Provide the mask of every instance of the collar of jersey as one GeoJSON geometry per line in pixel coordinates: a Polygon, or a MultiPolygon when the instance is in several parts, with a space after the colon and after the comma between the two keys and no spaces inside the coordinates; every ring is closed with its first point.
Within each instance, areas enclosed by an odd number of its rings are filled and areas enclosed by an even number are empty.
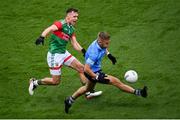
{"type": "Polygon", "coordinates": [[[99,50],[103,50],[104,49],[100,47],[96,39],[96,45],[99,50]]]}
{"type": "Polygon", "coordinates": [[[70,28],[72,25],[68,23],[67,23],[65,19],[63,19],[62,22],[63,24],[67,24],[70,28]]]}

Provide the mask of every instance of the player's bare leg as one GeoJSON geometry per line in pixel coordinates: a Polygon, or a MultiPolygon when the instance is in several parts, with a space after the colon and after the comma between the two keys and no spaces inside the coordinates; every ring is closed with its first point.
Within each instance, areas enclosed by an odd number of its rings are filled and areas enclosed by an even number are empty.
{"type": "Polygon", "coordinates": [[[88,81],[85,76],[84,73],[79,72],[79,75],[81,82],[82,85],[85,85],[87,82],[88,81]]]}
{"type": "Polygon", "coordinates": [[[78,97],[87,92],[93,90],[96,83],[90,82],[92,81],[87,81],[87,84],[79,88],[72,96],[74,99],[78,98],[78,97]]]}
{"type": "Polygon", "coordinates": [[[117,87],[123,91],[126,92],[130,93],[134,93],[135,89],[123,83],[117,78],[113,76],[109,75],[107,76],[109,77],[105,78],[110,80],[109,84],[113,85],[117,87]]]}
{"type": "Polygon", "coordinates": [[[40,85],[59,85],[60,83],[60,75],[52,75],[52,78],[46,78],[42,79],[39,81],[40,85]]]}
{"type": "MultiPolygon", "coordinates": [[[[88,81],[86,77],[84,75],[84,65],[80,63],[77,59],[74,59],[71,64],[70,67],[76,70],[77,71],[78,71],[81,81],[82,84],[85,85],[85,83],[89,82],[88,81]]],[[[100,96],[102,93],[102,91],[94,91],[94,88],[91,89],[93,90],[88,91],[86,94],[86,98],[89,99],[94,98],[92,97],[100,96]]]]}
{"type": "Polygon", "coordinates": [[[106,77],[106,78],[110,80],[109,84],[113,85],[125,92],[134,94],[139,96],[146,97],[147,97],[147,87],[146,86],[142,89],[135,89],[130,86],[127,85],[123,83],[117,78],[113,76],[109,75],[106,77]]]}
{"type": "MultiPolygon", "coordinates": [[[[107,79],[109,79],[109,81],[108,81],[110,85],[112,85],[120,89],[125,92],[133,94],[144,97],[147,97],[147,87],[145,87],[142,89],[135,89],[130,86],[127,85],[123,83],[117,78],[113,76],[108,75],[106,78],[107,79]]],[[[65,112],[68,113],[70,108],[75,100],[83,94],[88,91],[92,89],[92,87],[93,89],[95,85],[96,84],[90,81],[85,84],[87,85],[81,87],[75,92],[74,92],[72,96],[66,98],[64,102],[65,106],[65,112]]]]}
{"type": "Polygon", "coordinates": [[[46,78],[39,80],[38,80],[34,78],[32,78],[30,79],[29,92],[30,95],[33,95],[34,91],[37,87],[37,86],[42,85],[59,85],[60,83],[60,75],[52,75],[52,78],[46,78]]]}

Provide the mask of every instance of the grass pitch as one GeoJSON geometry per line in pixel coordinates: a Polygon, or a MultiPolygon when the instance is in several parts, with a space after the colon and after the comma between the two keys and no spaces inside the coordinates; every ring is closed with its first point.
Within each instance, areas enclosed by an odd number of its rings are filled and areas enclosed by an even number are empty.
{"type": "MultiPolygon", "coordinates": [[[[109,119],[116,118],[180,118],[180,86],[179,82],[180,78],[180,65],[179,61],[180,57],[180,0],[85,0],[60,0],[62,1],[55,0],[51,1],[47,0],[33,0],[29,1],[25,0],[6,0],[1,2],[0,7],[0,58],[1,62],[0,69],[0,118],[83,118],[105,118],[109,119]],[[149,88],[149,95],[147,99],[124,93],[114,87],[105,85],[98,84],[95,89],[104,91],[103,96],[91,100],[87,100],[83,97],[79,98],[73,106],[69,114],[65,114],[63,102],[66,96],[71,95],[75,90],[81,86],[77,73],[70,69],[63,67],[62,81],[60,85],[55,87],[52,86],[48,87],[44,86],[39,87],[33,96],[28,95],[28,84],[29,78],[34,77],[41,78],[50,76],[46,60],[46,56],[48,48],[48,40],[47,38],[44,46],[35,46],[34,42],[43,30],[57,20],[64,17],[65,10],[70,7],[77,7],[80,11],[80,15],[76,30],[77,38],[81,45],[86,48],[96,37],[98,31],[108,31],[111,35],[111,45],[109,49],[113,55],[117,57],[117,63],[114,67],[106,57],[103,61],[103,70],[107,73],[118,77],[124,82],[123,76],[125,72],[130,69],[136,70],[139,75],[139,79],[137,83],[133,84],[126,83],[137,88],[147,85],[149,88]]],[[[84,61],[82,55],[72,49],[71,45],[68,46],[69,51],[83,63],[84,61]]]]}

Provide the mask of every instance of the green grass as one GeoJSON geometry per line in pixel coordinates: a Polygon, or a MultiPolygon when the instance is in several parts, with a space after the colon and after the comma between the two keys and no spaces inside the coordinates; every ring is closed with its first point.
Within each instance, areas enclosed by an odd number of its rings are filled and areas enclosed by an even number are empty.
{"type": "MultiPolygon", "coordinates": [[[[180,86],[179,82],[180,78],[180,65],[179,61],[180,57],[180,0],[68,0],[55,0],[49,1],[33,0],[29,1],[25,0],[6,0],[1,2],[0,7],[0,58],[1,62],[0,71],[0,118],[90,118],[176,118],[180,118],[180,86]],[[46,56],[48,48],[48,41],[46,41],[45,46],[35,46],[34,41],[39,36],[43,29],[51,25],[54,21],[64,17],[65,10],[70,7],[77,7],[80,11],[79,21],[76,27],[76,32],[78,40],[83,47],[87,48],[90,43],[95,39],[98,31],[108,31],[111,35],[111,43],[110,50],[112,54],[116,56],[118,61],[114,67],[106,57],[103,61],[103,68],[106,73],[116,76],[126,83],[123,78],[125,71],[132,69],[136,70],[139,75],[139,79],[137,83],[133,84],[127,84],[137,88],[147,85],[149,88],[149,97],[145,99],[124,93],[113,87],[99,84],[96,86],[97,90],[101,90],[104,92],[102,96],[91,100],[87,100],[83,97],[79,98],[73,106],[69,115],[65,114],[63,109],[64,107],[63,102],[65,97],[71,95],[77,88],[81,86],[77,73],[71,69],[63,68],[62,81],[60,85],[55,87],[51,86],[44,86],[38,88],[34,96],[29,96],[28,91],[28,81],[30,77],[36,77],[41,78],[50,76],[46,60],[46,56]]],[[[83,63],[83,57],[71,48],[71,45],[68,46],[69,51],[83,63]]]]}

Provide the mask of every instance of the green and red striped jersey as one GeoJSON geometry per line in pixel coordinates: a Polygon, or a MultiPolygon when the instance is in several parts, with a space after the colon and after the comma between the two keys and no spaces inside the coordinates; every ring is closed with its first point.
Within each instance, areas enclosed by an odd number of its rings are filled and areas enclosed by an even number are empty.
{"type": "Polygon", "coordinates": [[[58,29],[58,30],[53,32],[50,37],[49,48],[49,52],[54,53],[65,53],[67,44],[69,40],[70,40],[73,35],[75,35],[74,30],[75,30],[73,26],[67,23],[66,23],[64,19],[54,22],[54,25],[56,25],[58,29]]]}

